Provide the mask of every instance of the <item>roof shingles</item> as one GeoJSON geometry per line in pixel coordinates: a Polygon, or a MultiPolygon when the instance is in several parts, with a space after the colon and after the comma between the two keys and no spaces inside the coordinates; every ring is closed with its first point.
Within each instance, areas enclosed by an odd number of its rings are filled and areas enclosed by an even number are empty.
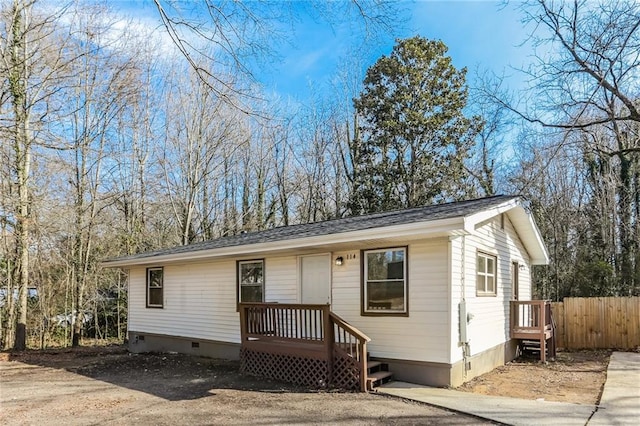
{"type": "Polygon", "coordinates": [[[249,232],[193,244],[180,246],[107,260],[105,263],[139,259],[146,259],[161,256],[209,250],[221,248],[290,240],[318,236],[335,234],[398,225],[468,216],[497,206],[518,197],[514,196],[498,195],[492,197],[400,210],[336,219],[320,222],[279,227],[261,231],[249,232]]]}

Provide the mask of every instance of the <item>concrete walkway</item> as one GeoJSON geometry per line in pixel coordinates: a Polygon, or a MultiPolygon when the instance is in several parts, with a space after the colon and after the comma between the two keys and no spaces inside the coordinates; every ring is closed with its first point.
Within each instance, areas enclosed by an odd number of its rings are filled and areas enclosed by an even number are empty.
{"type": "Polygon", "coordinates": [[[378,388],[378,392],[418,401],[502,423],[510,425],[564,425],[568,426],[577,425],[584,426],[594,411],[595,407],[591,405],[585,405],[545,401],[527,400],[513,398],[489,396],[440,388],[434,388],[395,381],[378,388]]]}
{"type": "Polygon", "coordinates": [[[378,392],[403,398],[418,401],[510,425],[587,425],[640,424],[640,354],[615,352],[611,357],[605,387],[600,406],[595,414],[596,406],[589,405],[488,396],[446,389],[428,387],[402,382],[392,382],[378,388],[378,392]]]}
{"type": "Polygon", "coordinates": [[[611,356],[607,372],[607,378],[599,406],[595,414],[589,422],[589,426],[612,425],[640,424],[640,353],[624,352],[614,352],[611,356]]]}

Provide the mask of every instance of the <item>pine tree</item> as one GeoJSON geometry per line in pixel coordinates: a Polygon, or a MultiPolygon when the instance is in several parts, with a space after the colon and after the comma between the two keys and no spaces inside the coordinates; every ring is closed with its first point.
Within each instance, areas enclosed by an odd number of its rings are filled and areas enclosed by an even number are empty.
{"type": "Polygon", "coordinates": [[[416,36],[405,40],[398,40],[390,55],[381,57],[366,73],[363,90],[354,103],[359,120],[358,138],[354,139],[351,147],[353,156],[353,187],[349,206],[352,214],[419,206],[459,197],[463,191],[466,172],[463,164],[475,137],[483,124],[479,117],[465,117],[463,110],[467,102],[466,69],[458,70],[453,66],[444,43],[416,36]]]}

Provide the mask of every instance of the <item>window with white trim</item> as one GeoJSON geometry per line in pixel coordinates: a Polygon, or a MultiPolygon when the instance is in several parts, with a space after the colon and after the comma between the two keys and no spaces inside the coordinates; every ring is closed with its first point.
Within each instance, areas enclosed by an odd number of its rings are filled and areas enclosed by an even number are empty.
{"type": "Polygon", "coordinates": [[[238,261],[238,302],[264,302],[264,262],[263,258],[258,260],[238,261]]]}
{"type": "Polygon", "coordinates": [[[479,252],[477,254],[477,266],[476,283],[477,295],[482,296],[496,296],[496,282],[497,260],[496,256],[491,255],[479,252]]]}
{"type": "Polygon", "coordinates": [[[407,267],[406,248],[393,248],[363,251],[364,271],[363,284],[363,314],[408,314],[407,287],[407,267]]]}
{"type": "Polygon", "coordinates": [[[147,302],[146,306],[149,308],[163,308],[163,267],[155,267],[153,268],[147,268],[147,277],[146,282],[147,286],[147,302]]]}

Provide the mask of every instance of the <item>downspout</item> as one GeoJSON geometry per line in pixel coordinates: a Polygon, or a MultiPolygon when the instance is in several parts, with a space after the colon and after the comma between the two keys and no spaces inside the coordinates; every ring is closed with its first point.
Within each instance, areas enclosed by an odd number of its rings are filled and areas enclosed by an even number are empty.
{"type": "Polygon", "coordinates": [[[461,283],[461,301],[464,302],[466,301],[465,277],[466,275],[466,234],[462,234],[462,253],[461,260],[462,264],[461,283]]]}
{"type": "Polygon", "coordinates": [[[449,343],[447,346],[447,359],[451,364],[453,361],[454,353],[453,336],[451,335],[454,322],[453,303],[454,298],[453,289],[455,283],[454,278],[454,260],[455,256],[453,243],[457,237],[449,236],[447,243],[448,256],[447,257],[447,308],[447,328],[450,334],[449,343]]]}
{"type": "Polygon", "coordinates": [[[462,264],[461,279],[461,300],[459,308],[459,316],[460,338],[462,346],[463,370],[463,378],[466,378],[470,367],[468,360],[470,356],[470,348],[467,330],[468,320],[468,316],[466,306],[466,233],[462,235],[462,253],[461,260],[462,264]]]}
{"type": "MultiPolygon", "coordinates": [[[[125,336],[125,340],[127,343],[127,349],[129,350],[131,349],[130,332],[131,304],[130,302],[131,298],[131,269],[122,269],[126,276],[126,287],[127,285],[126,291],[127,297],[126,301],[127,309],[127,315],[125,336]]],[[[137,343],[137,335],[136,339],[135,343],[137,343]]]]}

